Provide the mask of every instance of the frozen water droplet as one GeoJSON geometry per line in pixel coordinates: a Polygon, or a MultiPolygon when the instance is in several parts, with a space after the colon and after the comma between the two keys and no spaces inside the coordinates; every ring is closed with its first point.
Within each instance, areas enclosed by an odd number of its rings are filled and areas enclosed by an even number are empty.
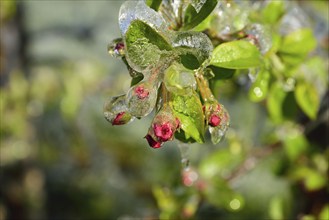
{"type": "Polygon", "coordinates": [[[126,101],[128,109],[128,110],[133,116],[138,117],[143,117],[149,114],[154,108],[156,103],[157,95],[157,85],[152,84],[152,82],[144,81],[143,81],[130,88],[126,96],[126,101]]]}
{"type": "Polygon", "coordinates": [[[228,3],[224,2],[220,3],[216,9],[215,8],[216,19],[213,20],[213,22],[212,26],[216,29],[220,36],[221,35],[228,35],[243,29],[249,22],[248,16],[249,16],[250,11],[250,7],[246,1],[242,1],[238,2],[232,2],[228,3]]]}
{"type": "Polygon", "coordinates": [[[107,100],[104,104],[103,111],[105,119],[114,125],[116,125],[125,124],[130,122],[135,118],[133,117],[132,117],[128,111],[125,101],[125,94],[122,95],[113,97],[112,97],[107,100]]]}
{"type": "Polygon", "coordinates": [[[270,30],[266,27],[260,24],[253,24],[246,28],[246,32],[248,35],[248,39],[253,43],[259,48],[261,53],[264,54],[269,51],[269,50],[272,46],[272,39],[271,37],[270,30]]]}
{"type": "Polygon", "coordinates": [[[211,127],[210,125],[209,130],[209,131],[211,135],[211,140],[213,144],[216,144],[220,142],[223,138],[225,134],[225,132],[223,130],[218,127],[211,127]]]}
{"type": "Polygon", "coordinates": [[[206,1],[207,0],[192,0],[191,5],[192,3],[192,5],[195,9],[197,12],[198,13],[199,13],[201,9],[206,1]]]}
{"type": "Polygon", "coordinates": [[[181,162],[183,170],[185,170],[189,169],[189,159],[190,145],[186,143],[178,142],[178,147],[180,151],[181,157],[181,162]]]}
{"type": "Polygon", "coordinates": [[[116,38],[118,39],[114,39],[111,43],[108,44],[107,50],[108,48],[108,53],[113,57],[120,57],[124,56],[124,44],[121,38],[116,38]]]}
{"type": "Polygon", "coordinates": [[[181,53],[185,54],[186,53],[190,53],[194,55],[198,59],[200,63],[201,63],[205,62],[203,61],[209,58],[213,50],[213,46],[208,36],[200,32],[189,31],[187,32],[177,32],[177,34],[173,40],[172,45],[175,47],[180,47],[181,49],[181,53]]]}
{"type": "Polygon", "coordinates": [[[119,16],[119,24],[122,35],[124,36],[130,24],[133,20],[139,20],[143,21],[149,25],[153,28],[160,32],[164,32],[168,30],[168,25],[167,27],[166,23],[162,17],[155,11],[147,6],[144,1],[127,1],[122,4],[122,5],[120,9],[119,16]]]}

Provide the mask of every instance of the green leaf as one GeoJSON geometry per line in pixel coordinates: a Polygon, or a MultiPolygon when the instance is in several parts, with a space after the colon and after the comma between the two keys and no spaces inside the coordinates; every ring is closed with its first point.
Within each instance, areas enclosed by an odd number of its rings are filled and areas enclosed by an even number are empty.
{"type": "Polygon", "coordinates": [[[159,33],[142,21],[138,20],[131,21],[131,23],[126,33],[125,38],[125,42],[127,55],[127,59],[130,65],[132,65],[136,70],[140,71],[146,68],[151,65],[157,65],[159,61],[161,56],[167,54],[167,56],[169,51],[173,49],[164,36],[159,33]]]}
{"type": "Polygon", "coordinates": [[[295,55],[299,57],[301,57],[305,56],[314,49],[315,49],[316,45],[316,40],[311,29],[307,28],[303,28],[298,30],[291,33],[285,37],[284,37],[281,45],[279,51],[280,54],[286,54],[295,55]]]}
{"type": "Polygon", "coordinates": [[[246,41],[239,40],[221,44],[214,49],[212,57],[210,63],[211,64],[218,67],[222,67],[230,69],[244,69],[256,67],[260,66],[262,63],[262,58],[261,54],[257,48],[257,47],[250,43],[246,41]]]}
{"type": "Polygon", "coordinates": [[[269,82],[270,78],[270,73],[266,70],[261,70],[256,77],[256,79],[254,83],[252,85],[249,91],[249,97],[251,101],[255,102],[259,102],[265,99],[267,95],[268,91],[269,82]]]}
{"type": "Polygon", "coordinates": [[[190,54],[184,54],[180,56],[181,62],[184,66],[185,67],[192,70],[195,69],[199,68],[201,64],[200,64],[198,60],[194,55],[190,54]]]}
{"type": "Polygon", "coordinates": [[[141,73],[141,75],[139,75],[135,77],[133,77],[131,81],[131,86],[130,84],[131,87],[135,85],[141,81],[142,81],[144,77],[141,73]]]}
{"type": "Polygon", "coordinates": [[[207,18],[216,6],[217,4],[217,0],[206,0],[199,12],[199,14],[191,4],[186,8],[184,16],[184,21],[183,25],[181,29],[183,30],[187,30],[191,29],[199,24],[207,18]]]}
{"type": "Polygon", "coordinates": [[[273,83],[270,89],[270,91],[268,95],[267,106],[267,108],[272,120],[276,123],[278,123],[282,122],[283,118],[283,113],[282,106],[285,99],[287,95],[287,93],[283,90],[282,85],[278,82],[274,83],[273,83]]]}
{"type": "Polygon", "coordinates": [[[275,24],[283,14],[285,12],[284,3],[283,1],[269,1],[262,11],[262,13],[263,21],[271,24],[275,24]]]}
{"type": "Polygon", "coordinates": [[[313,191],[318,190],[326,186],[326,176],[322,174],[316,170],[312,169],[308,167],[298,167],[292,174],[292,178],[298,181],[299,180],[305,181],[304,182],[304,184],[306,188],[310,191],[313,191]]]}
{"type": "Polygon", "coordinates": [[[299,82],[301,83],[297,83],[295,91],[295,96],[298,104],[306,115],[310,117],[311,119],[315,119],[316,118],[320,103],[320,101],[318,93],[314,85],[308,82],[299,82]]]}
{"type": "Polygon", "coordinates": [[[193,31],[203,32],[205,30],[210,28],[212,20],[213,20],[214,16],[211,14],[199,24],[195,27],[194,26],[193,31]]]}
{"type": "Polygon", "coordinates": [[[146,0],[146,3],[148,6],[156,11],[158,11],[159,8],[162,2],[162,0],[146,0]]]}
{"type": "Polygon", "coordinates": [[[185,133],[185,139],[192,138],[199,143],[204,143],[204,117],[202,109],[202,105],[200,100],[197,94],[193,93],[188,96],[173,95],[173,97],[170,104],[173,111],[175,115],[180,121],[181,128],[185,133]]]}

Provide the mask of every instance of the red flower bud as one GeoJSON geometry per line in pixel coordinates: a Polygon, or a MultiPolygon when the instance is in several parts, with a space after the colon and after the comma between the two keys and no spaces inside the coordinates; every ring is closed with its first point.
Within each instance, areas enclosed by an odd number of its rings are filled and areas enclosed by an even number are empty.
{"type": "Polygon", "coordinates": [[[127,123],[127,121],[130,121],[131,117],[131,116],[126,114],[126,112],[122,112],[118,113],[112,122],[112,125],[122,125],[127,123]]]}
{"type": "Polygon", "coordinates": [[[149,91],[146,89],[145,89],[143,85],[140,85],[136,87],[135,90],[134,90],[137,95],[138,98],[141,99],[147,98],[149,95],[149,91]]]}
{"type": "Polygon", "coordinates": [[[218,115],[214,114],[213,113],[210,117],[208,124],[213,127],[215,127],[219,125],[221,121],[220,117],[218,115]]]}
{"type": "Polygon", "coordinates": [[[154,140],[152,136],[148,134],[148,135],[145,136],[146,140],[147,140],[149,145],[153,148],[160,148],[162,144],[161,142],[158,142],[154,140]]]}
{"type": "Polygon", "coordinates": [[[174,132],[173,131],[169,122],[167,122],[165,123],[160,125],[158,124],[154,124],[153,128],[155,136],[159,139],[157,140],[159,140],[164,142],[170,140],[172,137],[174,132]]]}

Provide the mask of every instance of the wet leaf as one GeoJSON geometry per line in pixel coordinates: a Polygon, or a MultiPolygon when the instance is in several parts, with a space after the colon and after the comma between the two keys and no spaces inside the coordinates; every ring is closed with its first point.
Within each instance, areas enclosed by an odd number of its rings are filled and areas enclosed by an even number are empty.
{"type": "Polygon", "coordinates": [[[202,105],[198,96],[193,92],[191,96],[184,96],[174,95],[174,96],[171,102],[171,106],[174,112],[175,116],[179,119],[181,128],[185,133],[185,139],[192,138],[199,143],[204,143],[204,118],[202,109],[202,105]]]}
{"type": "Polygon", "coordinates": [[[234,41],[230,42],[221,44],[214,49],[212,57],[210,64],[218,67],[222,67],[230,69],[244,69],[256,67],[260,66],[262,63],[262,57],[260,52],[257,47],[250,43],[246,41],[234,41]]]}

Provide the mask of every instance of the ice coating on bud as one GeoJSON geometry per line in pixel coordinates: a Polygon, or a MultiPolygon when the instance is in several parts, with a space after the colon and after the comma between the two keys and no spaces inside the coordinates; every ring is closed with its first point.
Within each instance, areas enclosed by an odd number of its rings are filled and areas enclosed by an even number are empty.
{"type": "Polygon", "coordinates": [[[111,55],[113,57],[120,57],[124,56],[124,44],[121,38],[116,38],[118,39],[114,39],[111,43],[109,43],[107,47],[109,55],[111,55]]]}
{"type": "Polygon", "coordinates": [[[211,139],[214,145],[220,142],[223,138],[228,128],[230,123],[230,119],[229,115],[227,111],[223,105],[219,103],[206,103],[204,107],[205,114],[207,119],[207,122],[209,126],[209,131],[211,135],[211,139]]]}
{"type": "Polygon", "coordinates": [[[122,35],[124,36],[127,31],[129,26],[131,22],[135,20],[139,20],[143,21],[158,31],[164,31],[168,30],[168,25],[167,27],[166,23],[162,17],[155,11],[147,6],[144,1],[127,1],[122,4],[122,5],[119,12],[119,24],[122,35]]]}
{"type": "Polygon", "coordinates": [[[191,91],[196,89],[196,81],[194,76],[194,72],[185,68],[182,64],[175,63],[172,65],[165,71],[164,76],[164,83],[168,91],[178,94],[189,94],[191,91]]]}
{"type": "Polygon", "coordinates": [[[103,111],[105,119],[108,121],[113,125],[121,125],[126,124],[130,122],[134,119],[128,111],[125,101],[125,95],[119,95],[121,96],[116,96],[111,98],[104,103],[103,111]]]}
{"type": "Polygon", "coordinates": [[[145,138],[146,138],[150,146],[154,148],[161,147],[162,143],[173,139],[174,137],[174,133],[175,133],[178,128],[179,130],[180,123],[178,119],[174,116],[172,111],[171,111],[170,107],[166,106],[157,113],[153,120],[150,128],[145,138]]]}
{"type": "Polygon", "coordinates": [[[154,108],[156,103],[157,95],[157,85],[152,84],[152,82],[147,81],[143,81],[130,88],[126,96],[126,101],[129,113],[134,116],[137,117],[143,117],[149,114],[154,108]]]}
{"type": "Polygon", "coordinates": [[[266,27],[260,24],[253,24],[249,26],[248,26],[245,31],[248,35],[247,39],[251,41],[251,42],[259,48],[261,53],[264,54],[269,51],[272,46],[272,40],[270,32],[270,30],[266,27]]]}

